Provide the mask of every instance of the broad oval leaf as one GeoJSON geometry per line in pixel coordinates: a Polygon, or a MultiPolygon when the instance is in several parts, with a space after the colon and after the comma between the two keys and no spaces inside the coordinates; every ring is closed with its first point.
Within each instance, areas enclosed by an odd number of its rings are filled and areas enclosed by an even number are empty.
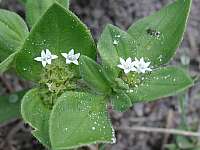
{"type": "Polygon", "coordinates": [[[188,88],[193,85],[193,81],[183,69],[174,67],[164,67],[166,68],[161,68],[154,71],[148,76],[144,79],[143,83],[142,83],[136,87],[130,92],[128,94],[130,97],[133,103],[138,102],[148,101],[152,101],[160,98],[174,95],[188,88]]]}
{"type": "Polygon", "coordinates": [[[94,58],[96,57],[96,47],[91,35],[85,25],[83,25],[81,21],[71,12],[65,9],[61,6],[59,4],[55,3],[48,9],[44,15],[40,20],[34,27],[29,35],[16,59],[16,64],[17,72],[25,78],[31,80],[35,81],[39,80],[43,70],[44,70],[40,62],[36,61],[33,59],[41,55],[41,51],[48,48],[51,52],[59,57],[58,59],[65,62],[65,58],[61,56],[61,53],[67,52],[74,48],[76,53],[78,52],[89,57],[94,58]]]}
{"type": "Polygon", "coordinates": [[[50,147],[49,132],[49,118],[51,110],[45,106],[43,102],[39,93],[41,92],[41,89],[33,89],[26,93],[22,100],[21,109],[21,113],[24,120],[27,123],[34,129],[32,133],[42,144],[48,147],[50,147]]]}
{"type": "Polygon", "coordinates": [[[97,143],[102,142],[109,143],[115,141],[114,133],[109,119],[108,118],[106,104],[105,100],[101,97],[87,93],[70,92],[66,92],[59,98],[52,111],[50,119],[50,137],[53,149],[70,149],[85,145],[97,143]]]}
{"type": "Polygon", "coordinates": [[[183,35],[186,26],[187,20],[190,10],[192,0],[175,0],[177,1],[169,5],[157,12],[152,15],[140,20],[134,24],[129,28],[128,32],[132,37],[136,46],[136,57],[139,58],[143,57],[148,60],[152,62],[150,63],[155,66],[159,66],[168,62],[174,54],[177,48],[182,40],[183,35]]]}
{"type": "Polygon", "coordinates": [[[64,7],[68,9],[69,5],[69,0],[27,0],[25,1],[26,0],[22,1],[25,5],[26,9],[26,18],[29,24],[29,26],[33,26],[45,12],[51,5],[57,1],[59,3],[64,7]]]}
{"type": "Polygon", "coordinates": [[[129,57],[135,56],[134,51],[133,51],[135,47],[131,36],[125,32],[116,27],[112,25],[107,25],[102,34],[99,40],[98,45],[98,50],[101,57],[105,72],[106,72],[107,76],[110,81],[113,81],[118,77],[119,69],[117,66],[119,63],[120,57],[124,59],[126,59],[129,57]]]}
{"type": "Polygon", "coordinates": [[[93,90],[98,93],[107,94],[111,92],[111,87],[110,87],[108,82],[103,73],[102,67],[93,60],[90,58],[86,56],[81,56],[80,61],[80,70],[81,76],[88,86],[93,90]]]}
{"type": "Polygon", "coordinates": [[[16,13],[1,9],[0,10],[0,62],[4,61],[7,57],[16,51],[16,50],[20,48],[23,43],[29,32],[27,27],[25,23],[22,18],[18,15],[16,13]]]}

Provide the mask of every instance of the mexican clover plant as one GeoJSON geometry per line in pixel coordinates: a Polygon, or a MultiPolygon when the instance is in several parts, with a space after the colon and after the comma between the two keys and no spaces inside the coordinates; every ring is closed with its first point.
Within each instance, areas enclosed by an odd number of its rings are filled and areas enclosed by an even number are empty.
{"type": "Polygon", "coordinates": [[[63,149],[68,149],[90,144],[99,143],[115,143],[115,137],[114,130],[109,119],[107,109],[108,104],[111,103],[115,111],[125,111],[136,103],[141,102],[152,101],[164,97],[173,95],[193,85],[193,81],[189,75],[183,69],[173,66],[167,65],[174,54],[182,39],[186,25],[191,4],[191,0],[178,0],[150,16],[135,22],[126,32],[113,25],[107,25],[104,30],[96,46],[92,37],[88,29],[72,12],[68,10],[68,0],[21,0],[25,6],[27,14],[27,21],[31,29],[30,33],[24,21],[17,15],[11,12],[4,10],[0,10],[0,32],[1,36],[0,40],[1,56],[0,72],[2,73],[10,68],[15,69],[20,76],[35,83],[35,86],[24,95],[21,104],[21,111],[22,117],[33,129],[32,134],[44,145],[50,149],[56,150],[63,149]],[[100,63],[96,62],[97,50],[100,56],[100,63]]]}

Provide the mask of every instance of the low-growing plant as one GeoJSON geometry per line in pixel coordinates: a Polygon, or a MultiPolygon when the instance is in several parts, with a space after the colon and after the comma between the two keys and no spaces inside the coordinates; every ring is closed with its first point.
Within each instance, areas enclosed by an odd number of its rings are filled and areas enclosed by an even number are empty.
{"type": "MultiPolygon", "coordinates": [[[[126,32],[113,25],[107,25],[104,30],[97,44],[97,47],[88,29],[68,8],[69,4],[68,0],[21,0],[26,8],[27,21],[31,29],[30,33],[25,23],[19,16],[12,12],[4,10],[0,10],[0,61],[1,59],[0,70],[1,73],[9,69],[14,69],[22,77],[35,83],[35,86],[24,95],[21,104],[21,111],[22,117],[33,129],[32,134],[44,145],[50,149],[54,150],[75,148],[85,145],[99,143],[116,143],[114,130],[108,115],[107,106],[111,103],[115,111],[125,111],[138,102],[149,102],[164,97],[173,95],[190,87],[193,85],[193,80],[183,69],[168,65],[182,39],[185,29],[191,5],[191,0],[177,0],[154,14],[135,22],[126,32]],[[100,63],[96,62],[97,52],[100,54],[100,63]]],[[[10,107],[4,102],[1,109],[10,107]]]]}

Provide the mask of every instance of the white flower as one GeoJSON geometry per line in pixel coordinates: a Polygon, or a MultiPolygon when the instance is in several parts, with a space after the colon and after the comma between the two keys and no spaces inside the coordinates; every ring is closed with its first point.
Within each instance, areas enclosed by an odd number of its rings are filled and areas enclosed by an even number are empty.
{"type": "Polygon", "coordinates": [[[65,56],[66,60],[66,64],[70,64],[73,63],[77,65],[79,64],[78,60],[80,56],[80,53],[74,54],[74,49],[71,49],[69,53],[68,54],[66,53],[61,53],[64,58],[65,56]]]}
{"type": "Polygon", "coordinates": [[[141,73],[145,73],[147,71],[152,71],[152,69],[148,67],[150,66],[150,62],[145,62],[143,56],[139,61],[136,57],[135,59],[134,63],[133,61],[135,68],[136,66],[136,72],[141,73]]]}
{"type": "Polygon", "coordinates": [[[113,42],[114,45],[118,45],[119,43],[119,41],[115,40],[113,42]]]}
{"type": "Polygon", "coordinates": [[[42,62],[42,66],[45,67],[47,64],[51,64],[52,60],[58,58],[58,56],[54,55],[52,55],[50,51],[48,50],[50,49],[46,49],[46,53],[43,49],[41,53],[41,57],[37,57],[33,59],[40,62],[42,62]]]}
{"type": "Polygon", "coordinates": [[[120,57],[120,63],[122,64],[117,65],[118,67],[124,70],[125,74],[127,74],[132,71],[136,71],[136,67],[135,69],[134,64],[132,61],[130,57],[126,60],[124,60],[124,59],[120,57]]]}

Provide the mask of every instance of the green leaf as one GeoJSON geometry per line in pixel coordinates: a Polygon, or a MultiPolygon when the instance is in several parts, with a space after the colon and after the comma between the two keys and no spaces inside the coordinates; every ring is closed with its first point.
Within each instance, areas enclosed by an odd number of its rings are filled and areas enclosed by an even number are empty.
{"type": "Polygon", "coordinates": [[[127,34],[127,33],[112,25],[107,25],[100,38],[98,44],[98,50],[101,57],[104,68],[106,71],[108,79],[111,81],[118,77],[119,69],[117,66],[119,63],[119,57],[121,57],[125,59],[129,57],[135,56],[135,54],[134,47],[135,49],[134,43],[131,36],[127,34]]]}
{"type": "Polygon", "coordinates": [[[6,59],[2,62],[0,64],[0,74],[1,74],[8,70],[12,65],[15,59],[16,55],[18,52],[17,50],[16,52],[15,52],[12,54],[6,59]]]}
{"type": "Polygon", "coordinates": [[[184,31],[185,31],[187,20],[190,10],[192,0],[176,0],[176,1],[150,16],[140,20],[134,24],[129,28],[128,32],[132,37],[135,43],[137,52],[136,57],[139,58],[143,57],[150,60],[152,65],[157,66],[159,66],[168,62],[174,54],[182,39],[184,31]]]}
{"type": "Polygon", "coordinates": [[[35,61],[34,58],[40,56],[43,49],[49,49],[51,52],[59,57],[57,60],[63,61],[65,64],[65,59],[61,55],[61,53],[70,51],[73,47],[76,53],[79,52],[83,55],[93,58],[97,57],[96,56],[96,47],[91,35],[85,25],[83,25],[81,21],[71,12],[65,9],[61,6],[55,2],[48,10],[41,19],[34,27],[31,32],[19,54],[17,55],[16,62],[17,66],[16,66],[18,73],[27,79],[35,81],[39,80],[43,70],[44,70],[40,62],[35,61]]]}
{"type": "Polygon", "coordinates": [[[132,106],[132,102],[128,95],[126,93],[122,92],[118,93],[112,96],[111,98],[111,102],[114,109],[115,110],[120,111],[118,112],[123,112],[125,111],[132,106]]]}
{"type": "Polygon", "coordinates": [[[69,7],[69,0],[28,0],[24,1],[26,9],[26,18],[29,24],[29,26],[31,26],[32,27],[39,19],[52,4],[56,2],[60,3],[62,6],[68,9],[69,7]]]}
{"type": "Polygon", "coordinates": [[[103,72],[102,67],[93,60],[90,58],[86,56],[81,56],[80,63],[80,72],[83,79],[91,89],[98,93],[102,93],[104,94],[112,92],[108,82],[104,76],[103,72]]]}
{"type": "Polygon", "coordinates": [[[7,57],[13,53],[19,48],[20,48],[28,34],[28,29],[25,23],[22,18],[18,15],[16,13],[5,10],[0,9],[0,62],[4,61],[7,57]]]}
{"type": "Polygon", "coordinates": [[[22,116],[26,123],[28,123],[33,129],[34,127],[33,135],[44,145],[48,147],[50,147],[49,132],[49,119],[50,113],[51,111],[44,105],[40,95],[39,92],[40,94],[41,89],[32,89],[25,95],[22,101],[21,110],[22,116]]]}
{"type": "Polygon", "coordinates": [[[80,146],[97,143],[102,142],[109,143],[114,141],[115,139],[113,134],[113,130],[111,126],[110,120],[108,118],[106,104],[105,100],[101,97],[87,93],[70,92],[66,92],[59,98],[53,109],[50,119],[50,137],[52,145],[52,148],[57,150],[60,149],[67,149],[74,148],[80,146]]]}
{"type": "Polygon", "coordinates": [[[137,102],[150,101],[164,97],[165,97],[177,94],[179,92],[183,91],[194,84],[192,80],[183,69],[174,67],[167,67],[165,68],[161,68],[154,71],[148,76],[146,77],[145,78],[142,83],[133,89],[133,92],[130,92],[128,93],[133,103],[137,102]]]}
{"type": "Polygon", "coordinates": [[[9,121],[10,119],[17,118],[21,117],[20,107],[21,103],[21,100],[23,96],[25,93],[25,91],[21,91],[23,92],[18,92],[10,94],[11,95],[4,96],[0,96],[0,123],[2,123],[6,121],[9,121]]]}

